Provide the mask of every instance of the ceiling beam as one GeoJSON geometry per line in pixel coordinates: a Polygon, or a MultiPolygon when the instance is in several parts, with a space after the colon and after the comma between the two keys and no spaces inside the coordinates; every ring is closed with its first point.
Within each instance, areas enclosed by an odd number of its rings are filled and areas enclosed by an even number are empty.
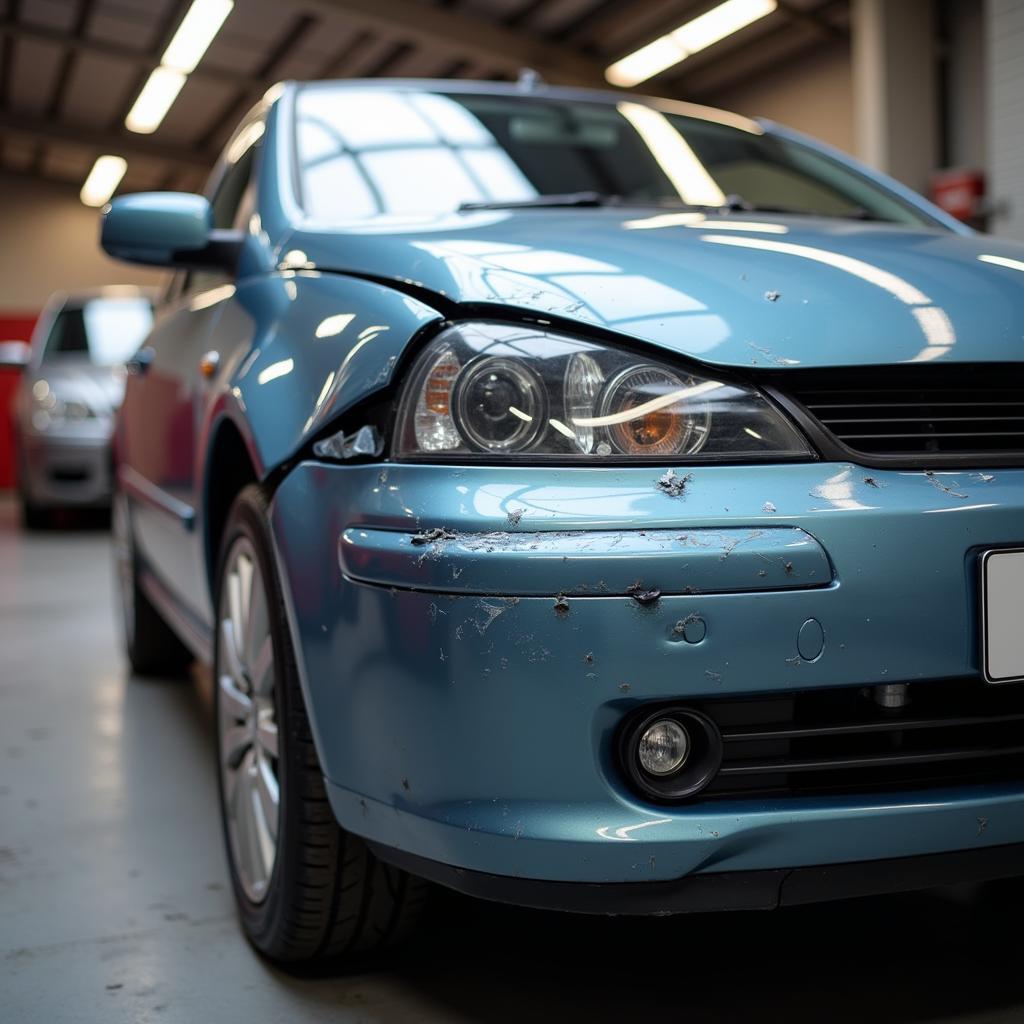
{"type": "MultiPolygon", "coordinates": [[[[77,54],[72,48],[65,46],[61,58],[60,67],[55,79],[48,103],[45,109],[47,117],[54,118],[59,116],[62,103],[75,67],[77,54]]],[[[94,8],[95,0],[78,0],[78,7],[68,39],[73,40],[83,38],[94,8]]]]}
{"type": "Polygon", "coordinates": [[[216,154],[188,150],[187,146],[159,142],[148,137],[99,129],[90,126],[9,113],[0,113],[0,135],[22,138],[37,142],[65,144],[84,147],[95,153],[111,153],[123,156],[159,160],[185,170],[210,170],[216,158],[216,154]]]}
{"type": "Polygon", "coordinates": [[[625,54],[679,26],[695,15],[715,5],[713,0],[695,4],[695,0],[630,0],[629,4],[617,0],[606,0],[567,25],[559,35],[560,41],[603,54],[625,54]]]}
{"type": "Polygon", "coordinates": [[[776,29],[761,36],[756,47],[738,49],[727,61],[712,62],[686,69],[665,83],[672,93],[697,102],[716,103],[718,94],[743,83],[750,83],[780,67],[823,50],[839,46],[838,42],[824,40],[819,33],[804,25],[791,25],[781,29],[776,29]]]}
{"type": "MultiPolygon", "coordinates": [[[[494,64],[513,72],[522,67],[533,67],[554,82],[603,85],[603,63],[523,30],[509,27],[464,12],[454,13],[442,8],[426,6],[413,0],[312,0],[286,0],[307,12],[312,6],[365,28],[372,28],[384,35],[420,42],[453,59],[471,58],[494,64]]],[[[71,52],[92,54],[126,63],[148,74],[158,58],[147,50],[86,36],[74,37],[63,31],[16,22],[9,19],[0,20],[0,37],[15,41],[24,40],[51,44],[71,52]]],[[[203,62],[192,72],[192,77],[256,88],[260,84],[254,76],[203,62]]]]}
{"type": "Polygon", "coordinates": [[[790,0],[778,0],[778,10],[792,21],[813,28],[821,35],[834,40],[845,40],[849,38],[849,32],[848,28],[836,24],[827,18],[827,12],[835,5],[827,0],[820,8],[810,11],[797,6],[790,0]]]}
{"type": "MultiPolygon", "coordinates": [[[[10,94],[13,83],[14,39],[0,34],[0,110],[7,108],[10,104],[10,94]]],[[[8,17],[12,24],[16,22],[19,14],[20,0],[10,0],[8,7],[8,17]]]]}
{"type": "Polygon", "coordinates": [[[480,59],[514,73],[521,67],[532,67],[553,83],[583,85],[604,85],[603,64],[561,44],[552,43],[542,37],[520,29],[508,27],[461,9],[456,12],[410,0],[287,0],[305,11],[314,8],[342,16],[352,23],[377,29],[390,36],[427,45],[439,53],[455,57],[480,59]]]}
{"type": "MultiPolygon", "coordinates": [[[[22,40],[56,45],[68,52],[92,54],[128,64],[147,74],[159,63],[159,54],[117,43],[84,36],[72,36],[66,32],[40,26],[13,22],[8,19],[0,21],[0,37],[15,41],[22,40]]],[[[200,63],[191,76],[244,85],[252,81],[252,76],[231,70],[200,63]]]]}
{"type": "Polygon", "coordinates": [[[220,145],[225,135],[232,132],[242,117],[277,80],[274,75],[275,69],[288,58],[319,23],[317,18],[308,14],[298,14],[279,39],[270,49],[257,69],[250,83],[241,87],[215,117],[199,137],[198,144],[204,149],[220,145]]]}
{"type": "MultiPolygon", "coordinates": [[[[612,2],[598,8],[591,14],[577,21],[565,34],[565,39],[578,47],[596,48],[599,52],[628,53],[713,8],[721,0],[702,0],[696,3],[692,0],[632,0],[628,4],[612,2]],[[616,40],[616,46],[609,51],[605,40],[616,40]]],[[[769,20],[791,25],[801,25],[815,29],[819,36],[839,40],[848,38],[848,29],[835,23],[827,16],[837,5],[836,0],[826,0],[811,11],[798,6],[792,0],[778,0],[778,12],[769,20]]],[[[721,56],[721,49],[713,47],[699,55],[711,60],[721,56]]]]}
{"type": "MultiPolygon", "coordinates": [[[[702,51],[666,71],[659,79],[665,89],[689,99],[706,100],[717,91],[729,88],[742,81],[750,81],[798,55],[812,52],[815,48],[848,45],[849,35],[837,25],[837,33],[823,33],[820,26],[802,19],[791,21],[781,18],[766,20],[755,37],[756,43],[742,37],[724,40],[717,46],[702,51]]],[[[821,20],[844,4],[846,0],[826,0],[816,10],[816,20],[821,20]]]]}

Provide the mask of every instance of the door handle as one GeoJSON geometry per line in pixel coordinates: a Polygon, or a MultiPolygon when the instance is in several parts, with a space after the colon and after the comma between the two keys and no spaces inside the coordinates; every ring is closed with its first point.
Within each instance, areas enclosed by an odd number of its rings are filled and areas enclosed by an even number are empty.
{"type": "Polygon", "coordinates": [[[146,346],[139,350],[131,360],[127,364],[127,370],[130,374],[141,376],[147,373],[155,357],[155,351],[151,346],[146,346]]]}

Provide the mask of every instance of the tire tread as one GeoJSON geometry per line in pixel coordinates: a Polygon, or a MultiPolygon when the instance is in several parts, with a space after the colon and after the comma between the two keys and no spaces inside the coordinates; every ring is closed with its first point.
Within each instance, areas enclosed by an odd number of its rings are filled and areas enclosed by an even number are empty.
{"type": "Polygon", "coordinates": [[[271,888],[265,903],[276,902],[269,910],[249,904],[232,870],[232,878],[247,936],[259,951],[276,961],[311,965],[341,961],[354,955],[370,953],[396,945],[410,935],[427,902],[430,884],[379,861],[360,838],[339,827],[330,806],[303,699],[281,591],[271,553],[267,500],[258,485],[249,485],[238,495],[230,513],[221,554],[220,580],[231,539],[241,523],[261,558],[264,578],[268,584],[268,603],[280,627],[275,643],[278,686],[285,686],[287,752],[285,770],[294,776],[284,785],[284,799],[293,801],[291,818],[282,804],[286,830],[290,827],[290,847],[279,851],[271,888]]]}

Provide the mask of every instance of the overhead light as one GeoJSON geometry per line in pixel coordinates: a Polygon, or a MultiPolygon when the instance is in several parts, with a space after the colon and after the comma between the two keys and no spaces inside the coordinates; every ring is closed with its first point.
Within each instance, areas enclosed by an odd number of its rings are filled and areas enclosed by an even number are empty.
{"type": "Polygon", "coordinates": [[[773,12],[778,8],[777,0],[729,0],[680,27],[671,35],[690,53],[697,53],[773,12]]]}
{"type": "Polygon", "coordinates": [[[606,69],[605,76],[610,83],[623,87],[630,87],[646,80],[775,11],[778,5],[777,0],[727,0],[716,7],[614,63],[606,69]]]}
{"type": "Polygon", "coordinates": [[[93,207],[101,207],[109,200],[125,174],[127,163],[124,158],[114,155],[105,155],[98,157],[84,183],[80,192],[80,198],[83,204],[93,207]]]}
{"type": "Polygon", "coordinates": [[[234,6],[233,0],[194,0],[189,10],[163,55],[161,62],[162,66],[190,74],[196,67],[234,6]]]}
{"type": "Polygon", "coordinates": [[[185,82],[187,75],[183,72],[161,66],[153,70],[125,120],[125,128],[137,133],[146,134],[154,132],[161,123],[185,82]]]}
{"type": "Polygon", "coordinates": [[[160,65],[152,72],[125,120],[126,129],[148,135],[157,129],[177,97],[188,76],[196,67],[234,6],[233,0],[194,0],[163,55],[160,65]]]}

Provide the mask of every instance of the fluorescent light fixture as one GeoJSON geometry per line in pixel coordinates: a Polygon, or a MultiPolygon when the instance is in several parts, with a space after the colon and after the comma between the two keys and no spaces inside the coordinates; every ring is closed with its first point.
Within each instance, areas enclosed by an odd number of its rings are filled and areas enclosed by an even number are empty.
{"type": "Polygon", "coordinates": [[[614,63],[606,69],[605,77],[611,84],[627,88],[637,85],[775,11],[778,5],[777,0],[727,0],[716,7],[614,63]]]}
{"type": "Polygon", "coordinates": [[[189,10],[163,55],[161,66],[190,74],[196,67],[234,6],[233,0],[194,0],[189,10]]]}
{"type": "Polygon", "coordinates": [[[190,8],[164,53],[160,65],[152,72],[125,120],[126,128],[136,133],[147,134],[154,132],[159,126],[177,97],[189,74],[194,70],[234,6],[233,0],[194,0],[190,8]]]}
{"type": "Polygon", "coordinates": [[[80,198],[83,204],[93,207],[101,207],[109,200],[125,174],[127,163],[123,157],[112,155],[105,155],[98,157],[84,183],[80,192],[80,198]]]}
{"type": "Polygon", "coordinates": [[[718,6],[680,27],[672,35],[691,55],[714,44],[773,12],[778,8],[777,0],[728,0],[718,6]]]}
{"type": "Polygon", "coordinates": [[[611,84],[627,88],[634,86],[654,76],[685,59],[688,54],[669,34],[658,39],[616,62],[606,69],[605,77],[611,84]]]}
{"type": "Polygon", "coordinates": [[[179,93],[187,77],[185,73],[161,66],[154,69],[125,119],[125,128],[137,133],[146,134],[154,132],[160,124],[179,93]]]}

